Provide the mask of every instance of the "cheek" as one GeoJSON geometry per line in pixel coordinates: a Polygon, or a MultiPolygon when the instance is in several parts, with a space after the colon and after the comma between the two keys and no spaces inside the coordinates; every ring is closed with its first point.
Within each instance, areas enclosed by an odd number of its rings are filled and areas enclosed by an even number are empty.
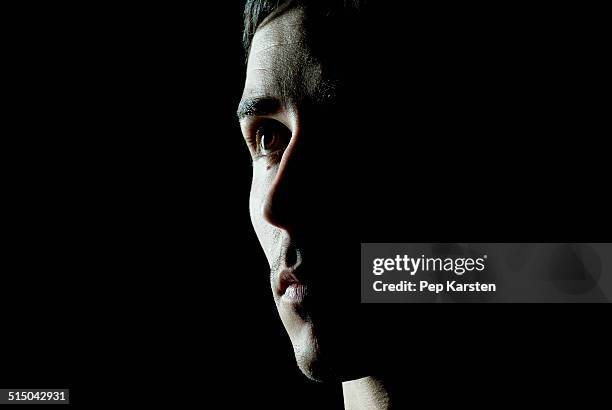
{"type": "Polygon", "coordinates": [[[264,192],[261,186],[261,184],[254,175],[251,187],[249,202],[249,208],[251,221],[257,235],[261,243],[262,237],[261,235],[264,224],[263,215],[261,210],[264,198],[264,192]]]}

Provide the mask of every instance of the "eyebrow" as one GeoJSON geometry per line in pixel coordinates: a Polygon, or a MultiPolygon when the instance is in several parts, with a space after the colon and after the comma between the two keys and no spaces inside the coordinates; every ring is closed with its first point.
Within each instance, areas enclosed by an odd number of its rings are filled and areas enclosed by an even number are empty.
{"type": "Polygon", "coordinates": [[[243,120],[246,117],[268,115],[278,112],[280,108],[281,104],[278,99],[270,97],[256,97],[242,100],[239,104],[237,111],[237,116],[239,121],[243,120]]]}

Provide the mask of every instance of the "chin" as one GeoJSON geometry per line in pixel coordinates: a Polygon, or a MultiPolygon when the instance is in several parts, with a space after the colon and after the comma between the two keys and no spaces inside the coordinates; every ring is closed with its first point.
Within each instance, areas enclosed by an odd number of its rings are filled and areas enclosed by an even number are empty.
{"type": "Polygon", "coordinates": [[[360,357],[353,356],[349,351],[350,342],[346,341],[341,341],[336,338],[328,343],[318,335],[309,323],[298,335],[290,335],[297,365],[303,374],[310,379],[317,382],[340,382],[357,379],[365,376],[365,372],[357,369],[363,364],[360,357]]]}
{"type": "Polygon", "coordinates": [[[316,339],[308,343],[304,343],[294,344],[293,346],[296,362],[302,373],[311,380],[319,382],[330,382],[339,381],[339,379],[331,364],[323,358],[316,342],[316,339]]]}

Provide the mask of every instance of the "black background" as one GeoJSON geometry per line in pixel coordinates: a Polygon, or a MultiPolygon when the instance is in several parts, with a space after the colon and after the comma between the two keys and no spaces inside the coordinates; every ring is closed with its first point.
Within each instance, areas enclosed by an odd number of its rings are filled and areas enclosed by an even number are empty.
{"type": "MultiPolygon", "coordinates": [[[[232,408],[342,407],[339,386],[323,386],[306,381],[295,367],[291,349],[275,310],[269,288],[266,263],[250,225],[248,208],[251,163],[234,115],[244,79],[244,58],[241,47],[241,4],[218,6],[32,5],[2,11],[6,98],[2,144],[3,187],[2,352],[2,387],[72,388],[72,401],[78,405],[127,401],[183,400],[195,403],[213,396],[232,408]]],[[[383,241],[493,242],[498,241],[604,241],[608,233],[609,208],[606,196],[604,132],[602,125],[600,40],[596,10],[577,11],[555,6],[538,9],[517,7],[513,9],[465,11],[494,23],[521,16],[539,28],[540,38],[530,31],[517,41],[536,57],[543,79],[560,78],[545,88],[537,77],[522,85],[545,96],[529,111],[532,121],[520,120],[518,129],[530,131],[499,136],[480,131],[479,138],[440,132],[436,138],[417,142],[386,135],[375,142],[394,145],[387,157],[379,158],[371,179],[377,184],[364,186],[363,205],[377,218],[356,217],[363,233],[354,242],[383,241]],[[431,201],[415,202],[397,188],[406,172],[404,152],[434,152],[438,163],[418,185],[420,196],[431,201]],[[405,218],[407,203],[434,217],[427,222],[405,218]],[[370,200],[386,189],[395,189],[395,203],[370,200]],[[433,186],[453,189],[453,198],[433,186]],[[546,47],[537,47],[536,38],[546,39],[546,47]],[[475,185],[482,195],[469,195],[475,185]]],[[[465,399],[466,391],[480,403],[520,402],[525,393],[536,393],[540,404],[562,399],[590,400],[603,380],[591,370],[609,368],[603,308],[596,306],[422,306],[410,307],[406,351],[421,352],[408,373],[417,400],[465,399]]],[[[401,62],[401,52],[389,50],[394,64],[401,62]]],[[[419,156],[416,166],[427,166],[430,156],[419,156]]],[[[366,140],[353,149],[372,144],[366,140]]]]}

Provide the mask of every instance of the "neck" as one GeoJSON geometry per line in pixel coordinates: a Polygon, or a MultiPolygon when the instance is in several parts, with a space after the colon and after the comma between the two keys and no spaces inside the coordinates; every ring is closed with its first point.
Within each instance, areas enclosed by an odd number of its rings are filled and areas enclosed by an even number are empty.
{"type": "Polygon", "coordinates": [[[367,377],[359,379],[343,382],[344,405],[346,410],[367,410],[390,409],[399,399],[399,392],[395,389],[390,388],[390,383],[383,382],[381,379],[374,377],[367,377]]]}

